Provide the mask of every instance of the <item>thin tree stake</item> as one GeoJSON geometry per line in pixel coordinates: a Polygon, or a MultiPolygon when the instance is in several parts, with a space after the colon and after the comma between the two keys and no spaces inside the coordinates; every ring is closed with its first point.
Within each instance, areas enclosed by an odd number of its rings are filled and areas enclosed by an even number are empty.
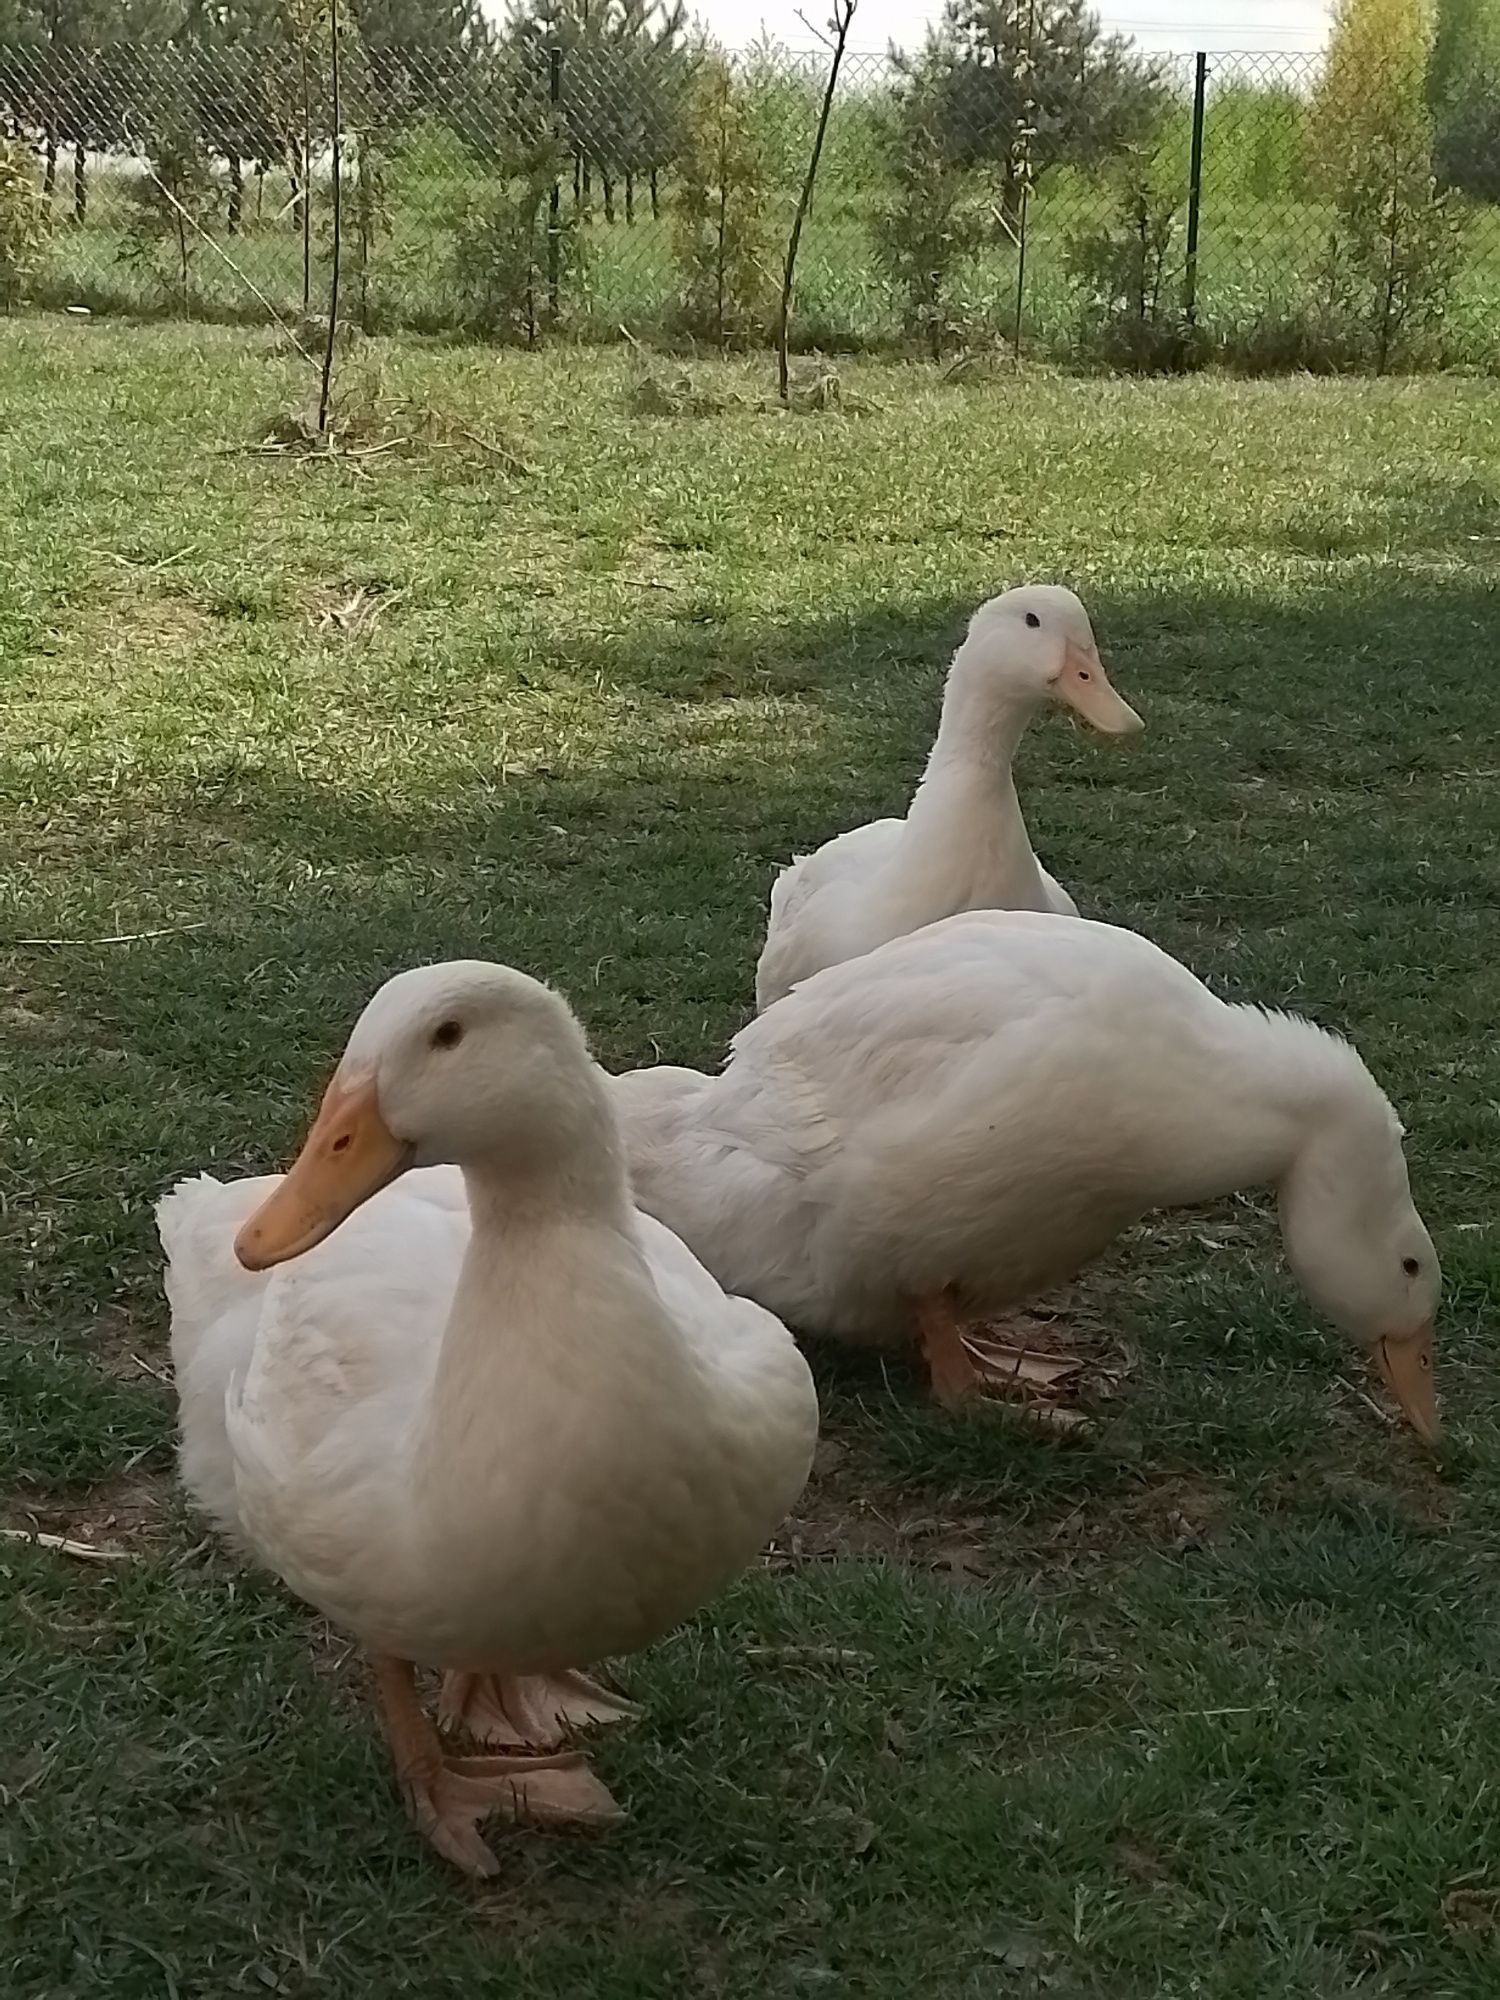
{"type": "Polygon", "coordinates": [[[301,215],[303,264],[303,313],[309,313],[311,305],[311,274],[312,262],[311,239],[311,118],[309,65],[307,38],[311,31],[310,23],[303,33],[300,62],[302,115],[300,176],[302,201],[301,215]]]}
{"type": "Polygon", "coordinates": [[[804,222],[809,211],[842,61],[858,0],[833,0],[833,14],[830,24],[834,34],[831,60],[808,166],[792,222],[784,268],[777,323],[778,395],[784,408],[789,405],[789,317],[795,267],[804,222]]]}
{"type": "Polygon", "coordinates": [[[1027,240],[1032,172],[1031,142],[1036,114],[1035,80],[1036,46],[1036,0],[1028,0],[1026,94],[1023,103],[1023,117],[1026,122],[1022,130],[1020,200],[1018,216],[1017,263],[1013,334],[1013,358],[1019,368],[1022,352],[1027,256],[1027,240]]]}

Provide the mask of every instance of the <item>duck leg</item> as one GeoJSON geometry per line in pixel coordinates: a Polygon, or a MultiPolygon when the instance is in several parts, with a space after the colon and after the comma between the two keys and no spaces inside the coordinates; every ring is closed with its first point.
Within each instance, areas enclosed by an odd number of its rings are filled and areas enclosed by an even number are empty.
{"type": "Polygon", "coordinates": [[[582,1729],[636,1719],[641,1710],[579,1672],[566,1671],[542,1675],[506,1676],[451,1671],[444,1676],[438,1719],[443,1728],[459,1729],[486,1747],[525,1747],[552,1751],[582,1729]]]}
{"type": "Polygon", "coordinates": [[[1081,1364],[1065,1357],[1039,1354],[997,1338],[994,1328],[965,1325],[951,1290],[914,1298],[912,1307],[935,1398],[946,1407],[955,1407],[980,1395],[1025,1392],[1046,1394],[1078,1372],[1081,1364]]]}
{"type": "Polygon", "coordinates": [[[920,1347],[927,1365],[933,1397],[946,1408],[955,1408],[982,1392],[981,1371],[964,1339],[963,1325],[953,1293],[948,1289],[914,1298],[912,1305],[920,1347]]]}
{"type": "Polygon", "coordinates": [[[372,1661],[378,1699],[402,1794],[411,1818],[439,1853],[466,1873],[480,1877],[498,1874],[498,1862],[477,1831],[481,1822],[494,1811],[522,1823],[610,1825],[623,1816],[609,1793],[578,1754],[448,1757],[417,1699],[412,1662],[377,1655],[372,1661]]]}

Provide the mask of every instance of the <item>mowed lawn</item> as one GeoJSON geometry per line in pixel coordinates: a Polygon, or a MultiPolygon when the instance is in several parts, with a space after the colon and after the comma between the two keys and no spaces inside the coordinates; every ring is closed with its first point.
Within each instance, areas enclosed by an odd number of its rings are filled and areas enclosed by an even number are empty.
{"type": "Polygon", "coordinates": [[[0,329],[0,1499],[5,1517],[129,1551],[110,1565],[0,1543],[1,1990],[19,2000],[496,1993],[527,2000],[850,1995],[852,2000],[1241,2000],[1367,1994],[1494,2000],[1500,1951],[1500,1412],[1490,1355],[1497,1259],[1500,404],[1483,382],[1120,385],[1039,377],[950,387],[916,368],[849,371],[858,413],[784,418],[755,409],[768,369],[703,370],[745,404],[705,418],[634,417],[622,358],[383,349],[384,396],[436,412],[452,444],[331,465],[240,450],[307,381],[264,335],[13,320],[0,329]],[[1312,1317],[1280,1266],[1269,1196],[1148,1225],[1054,1308],[1093,1362],[1080,1430],[932,1414],[907,1371],[820,1356],[828,1441],[805,1506],[764,1567],[624,1675],[648,1715],[597,1752],[632,1819],[602,1840],[495,1831],[503,1876],[479,1890],[447,1872],[405,1823],[348,1643],[209,1540],[176,1498],[153,1197],[180,1172],[258,1170],[287,1157],[356,1010],[395,968],[456,953],[513,960],[569,992],[608,1064],[712,1060],[745,1014],[771,867],[791,850],[901,802],[922,764],[947,657],[975,601],[1028,577],[1075,583],[1148,734],[1124,749],[1039,721],[1020,772],[1037,847],[1087,911],[1145,930],[1224,991],[1347,1027],[1407,1117],[1415,1187],[1449,1273],[1440,1369],[1451,1442],[1434,1462],[1369,1399],[1359,1358],[1312,1317]],[[526,470],[472,447],[464,431],[503,441],[526,470]]]}

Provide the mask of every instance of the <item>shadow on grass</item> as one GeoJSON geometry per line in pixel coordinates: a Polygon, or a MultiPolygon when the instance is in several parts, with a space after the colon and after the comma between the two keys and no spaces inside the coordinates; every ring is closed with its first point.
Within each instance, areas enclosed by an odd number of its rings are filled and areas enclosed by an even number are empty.
{"type": "MultiPolygon", "coordinates": [[[[475,776],[505,761],[480,694],[465,757],[437,752],[392,775],[352,764],[338,783],[299,774],[292,745],[238,747],[148,786],[152,847],[84,846],[69,862],[81,892],[164,897],[199,929],[129,945],[14,954],[29,1000],[12,1042],[22,1081],[16,1183],[40,1189],[23,1229],[25,1321],[82,1340],[99,1303],[116,1297],[160,1323],[150,1201],[172,1176],[210,1163],[223,1173],[257,1169],[286,1154],[360,1004],[383,978],[407,964],[450,956],[501,956],[552,980],[570,995],[611,1066],[665,1059],[711,1064],[746,1014],[768,880],[777,862],[856,820],[902,807],[930,740],[945,663],[970,607],[938,593],[906,611],[728,631],[720,622],[646,622],[520,662],[490,641],[487,678],[545,692],[554,673],[599,690],[599,732],[574,733],[511,778],[475,776]]],[[[1140,744],[1119,751],[1040,720],[1023,750],[1022,788],[1039,848],[1086,909],[1145,930],[1225,990],[1349,1026],[1408,1114],[1439,1240],[1447,1207],[1476,1215],[1486,1196],[1465,1157],[1484,1104],[1500,1092],[1492,1043],[1475,1048],[1493,980],[1487,933],[1500,796],[1482,774],[1500,721],[1500,691],[1491,673],[1492,596],[1483,586],[1389,579],[1263,598],[1219,592],[1092,596],[1091,607],[1117,682],[1149,719],[1140,744]]],[[[1040,1482],[1061,1509],[1136,1478],[1131,1448],[1061,1451],[1047,1441],[948,1428],[919,1412],[905,1444],[887,1427],[882,1478],[911,1482],[930,1453],[934,1480],[1015,1507],[1040,1482]]],[[[1257,1376],[1235,1415],[1158,1400],[1161,1432],[1187,1464],[1304,1450],[1318,1418],[1274,1419],[1280,1383],[1257,1376]]],[[[1327,1351],[1262,1303],[1256,1321],[1274,1351],[1326,1371],[1327,1351]]],[[[835,1363],[833,1402],[858,1432],[860,1392],[835,1363]]],[[[1149,1325],[1154,1303],[1115,1290],[1126,1324],[1149,1325]]]]}
{"type": "MultiPolygon", "coordinates": [[[[1486,591],[1426,584],[1262,599],[1190,593],[1093,602],[1117,678],[1151,726],[1125,754],[1040,723],[1025,748],[1024,791],[1039,847],[1090,908],[1143,928],[1228,990],[1348,1022],[1405,1105],[1443,1251],[1459,1272],[1466,1392],[1488,1448],[1443,1478],[1379,1429],[1270,1260],[1267,1217],[1236,1209],[1213,1251],[1170,1227],[1139,1232],[1095,1275],[1093,1301],[1135,1363],[1087,1442],[1058,1444],[1004,1414],[954,1422],[925,1405],[913,1373],[860,1353],[814,1357],[835,1456],[803,1506],[809,1549],[758,1573],[630,1670],[650,1720],[598,1752],[635,1824],[609,1843],[503,1835],[504,1881],[474,1895],[429,1863],[399,1812],[353,1676],[307,1664],[317,1636],[275,1584],[173,1545],[102,1576],[17,1548],[16,1788],[24,1902],[11,1976],[17,1991],[194,1989],[398,1990],[417,1938],[436,1972],[523,1995],[1042,1990],[1096,1994],[1344,1992],[1384,1965],[1401,1990],[1489,1994],[1494,1970],[1446,1924],[1452,1885],[1478,1882],[1491,1818],[1481,1722],[1492,1685],[1494,1392],[1476,1335],[1494,1275],[1449,1223],[1492,1219],[1486,1108],[1500,1095],[1492,1021],[1493,687],[1486,591]],[[79,1864],[80,1826],[96,1856],[151,1855],[126,1912],[112,1862],[79,1864]]],[[[100,1306],[123,1299],[149,1358],[162,1321],[149,1201],[175,1172],[257,1168],[286,1155],[358,1007],[384,975],[414,960],[481,951],[517,959],[570,993],[609,1061],[712,1060],[745,1011],[770,867],[791,849],[904,800],[929,739],[943,664],[965,609],[938,595],[903,617],[755,630],[649,624],[525,663],[528,683],[597,675],[600,725],[502,781],[503,745],[476,698],[470,756],[303,776],[296,742],[235,746],[140,785],[141,837],[84,837],[49,865],[57,926],[204,925],[126,946],[9,952],[15,1098],[0,1125],[23,1310],[0,1368],[0,1454],[43,1487],[82,1487],[162,1462],[167,1399],[97,1364],[100,1306]]]]}

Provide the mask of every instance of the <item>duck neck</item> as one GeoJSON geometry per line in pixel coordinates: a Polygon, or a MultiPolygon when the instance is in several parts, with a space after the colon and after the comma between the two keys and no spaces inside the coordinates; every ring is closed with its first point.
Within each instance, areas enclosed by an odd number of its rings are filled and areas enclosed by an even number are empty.
{"type": "Polygon", "coordinates": [[[902,857],[904,868],[929,877],[934,869],[974,876],[971,891],[1007,907],[1043,907],[1042,880],[1011,776],[1013,756],[1037,703],[1029,695],[983,674],[961,648],[950,669],[939,728],[925,771],[908,811],[902,857]]]}
{"type": "Polygon", "coordinates": [[[499,1270],[514,1270],[530,1260],[529,1247],[539,1236],[599,1230],[611,1233],[628,1230],[631,1209],[619,1147],[612,1133],[607,1147],[592,1159],[543,1164],[533,1160],[522,1165],[488,1159],[467,1161],[461,1168],[473,1228],[459,1283],[459,1299],[472,1290],[472,1280],[499,1270]]]}
{"type": "Polygon", "coordinates": [[[1370,1215],[1393,1214],[1410,1198],[1399,1122],[1372,1079],[1363,1090],[1349,1089],[1325,1099],[1307,1116],[1276,1184],[1283,1241],[1294,1269],[1307,1285],[1321,1265],[1327,1245],[1355,1234],[1370,1215]]]}
{"type": "Polygon", "coordinates": [[[1183,1202],[1207,1201],[1249,1187],[1274,1187],[1285,1209],[1313,1161],[1354,1179],[1368,1148],[1388,1145],[1389,1107],[1355,1053],[1346,1045],[1299,1018],[1267,1014],[1252,1006],[1225,1007],[1219,1029],[1205,1051],[1214,1115],[1192,1118],[1179,1135],[1174,1154],[1185,1181],[1173,1198],[1183,1202]]]}
{"type": "Polygon", "coordinates": [[[472,1228],[438,1355],[424,1435],[437,1454],[451,1456],[456,1438],[490,1433],[515,1405],[518,1386],[533,1367],[580,1378],[599,1342],[600,1273],[616,1295],[637,1286],[650,1293],[650,1279],[635,1240],[633,1213],[616,1124],[600,1096],[589,1133],[569,1136],[575,1142],[528,1153],[473,1157],[461,1163],[472,1228]]]}

